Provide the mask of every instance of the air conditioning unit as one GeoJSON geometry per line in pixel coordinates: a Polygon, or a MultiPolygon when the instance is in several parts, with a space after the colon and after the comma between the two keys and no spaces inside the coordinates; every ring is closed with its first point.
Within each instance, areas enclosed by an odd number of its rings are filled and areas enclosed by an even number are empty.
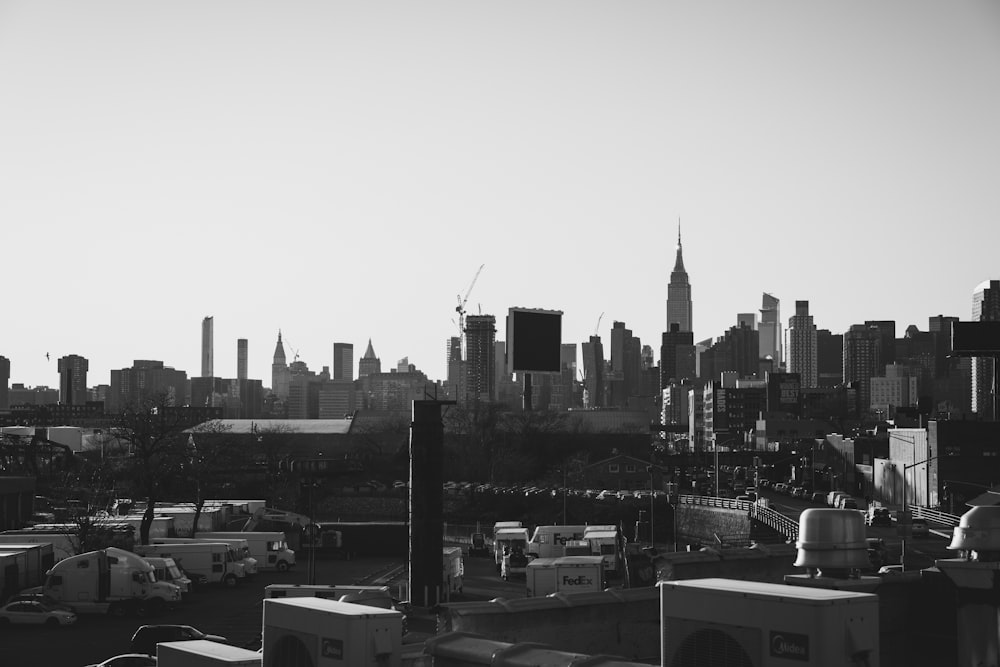
{"type": "Polygon", "coordinates": [[[714,578],[660,582],[662,646],[662,667],[831,667],[878,666],[879,618],[878,597],[873,594],[714,578]]]}
{"type": "Polygon", "coordinates": [[[265,599],[263,611],[263,667],[342,667],[346,665],[365,667],[399,667],[401,663],[402,625],[403,615],[398,611],[319,598],[299,597],[279,599],[265,599]]]}

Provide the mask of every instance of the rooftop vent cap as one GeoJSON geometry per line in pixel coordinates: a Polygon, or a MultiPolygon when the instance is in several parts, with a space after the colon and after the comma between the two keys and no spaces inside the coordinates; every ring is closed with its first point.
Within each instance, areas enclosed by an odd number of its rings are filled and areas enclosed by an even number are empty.
{"type": "Polygon", "coordinates": [[[978,553],[977,560],[1000,560],[997,556],[1000,552],[1000,506],[975,506],[961,517],[959,525],[953,528],[953,538],[948,548],[953,550],[974,551],[978,553]]]}
{"type": "Polygon", "coordinates": [[[799,553],[793,566],[819,571],[827,576],[848,577],[853,571],[871,567],[867,552],[866,533],[864,518],[860,511],[848,509],[814,508],[803,511],[800,517],[799,540],[795,543],[799,553]]]}

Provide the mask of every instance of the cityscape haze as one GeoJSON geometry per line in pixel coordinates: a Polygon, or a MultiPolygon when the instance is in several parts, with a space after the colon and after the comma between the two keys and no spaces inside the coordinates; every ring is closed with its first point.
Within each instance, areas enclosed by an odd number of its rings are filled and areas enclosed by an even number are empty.
{"type": "Polygon", "coordinates": [[[563,310],[562,342],[577,344],[580,368],[586,343],[597,333],[609,351],[615,321],[645,344],[660,348],[680,217],[695,342],[723,336],[742,313],[762,312],[761,292],[770,293],[785,306],[768,342],[778,350],[798,301],[807,302],[814,327],[842,335],[861,322],[895,321],[897,333],[939,314],[970,320],[974,288],[997,275],[1000,89],[1000,6],[987,1],[897,1],[871,4],[763,2],[509,3],[299,3],[293,8],[259,2],[171,3],[0,1],[0,203],[8,289],[0,354],[10,360],[10,383],[59,388],[59,360],[76,354],[88,361],[87,384],[108,383],[111,371],[154,358],[193,377],[207,360],[217,377],[238,377],[237,340],[247,340],[247,376],[270,384],[275,339],[281,329],[289,363],[297,356],[315,370],[334,366],[334,342],[375,349],[387,368],[404,358],[433,380],[448,378],[446,343],[457,334],[457,306],[477,276],[465,306],[469,316],[496,316],[499,340],[508,307],[563,310]],[[206,359],[198,324],[211,316],[212,355],[206,359]]]}

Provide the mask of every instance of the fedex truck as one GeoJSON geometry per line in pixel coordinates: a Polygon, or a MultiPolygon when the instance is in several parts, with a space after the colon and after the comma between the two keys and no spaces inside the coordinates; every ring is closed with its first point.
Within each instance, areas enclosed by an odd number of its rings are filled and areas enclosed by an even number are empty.
{"type": "Polygon", "coordinates": [[[559,558],[540,558],[529,561],[526,569],[527,597],[539,597],[558,592],[568,593],[579,592],[598,592],[604,590],[604,562],[601,556],[567,556],[559,558]]]}
{"type": "Polygon", "coordinates": [[[528,553],[537,558],[555,558],[564,556],[566,543],[573,540],[583,540],[586,525],[548,525],[546,526],[537,526],[528,545],[528,553]]]}

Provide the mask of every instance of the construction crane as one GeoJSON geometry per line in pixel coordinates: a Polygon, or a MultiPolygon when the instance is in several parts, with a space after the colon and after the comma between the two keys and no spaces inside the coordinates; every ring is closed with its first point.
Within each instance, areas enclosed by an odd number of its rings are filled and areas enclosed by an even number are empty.
{"type": "Polygon", "coordinates": [[[604,312],[602,312],[599,317],[597,323],[595,327],[594,336],[598,336],[599,334],[599,328],[604,315],[604,312]]]}
{"type": "Polygon", "coordinates": [[[466,304],[468,300],[472,290],[476,283],[481,272],[486,265],[482,263],[476,272],[464,296],[458,295],[458,304],[455,311],[459,314],[458,325],[460,336],[462,353],[462,358],[464,361],[466,352],[465,323],[466,304]]]}

